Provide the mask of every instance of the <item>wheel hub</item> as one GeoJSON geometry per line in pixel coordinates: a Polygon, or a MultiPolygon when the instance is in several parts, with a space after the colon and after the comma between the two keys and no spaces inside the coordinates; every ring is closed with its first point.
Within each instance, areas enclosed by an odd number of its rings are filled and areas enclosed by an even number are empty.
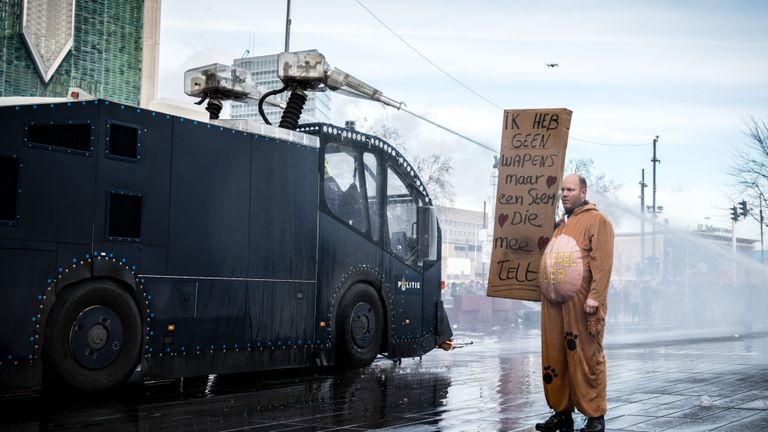
{"type": "Polygon", "coordinates": [[[372,306],[365,302],[359,302],[352,311],[351,323],[352,333],[352,339],[356,346],[360,348],[366,348],[371,344],[374,338],[376,327],[376,319],[372,306]]]}
{"type": "Polygon", "coordinates": [[[70,334],[70,341],[71,353],[78,363],[84,367],[92,370],[104,368],[112,363],[118,356],[122,348],[124,337],[124,331],[122,322],[117,314],[112,309],[105,306],[97,305],[83,310],[73,323],[70,334]]]}

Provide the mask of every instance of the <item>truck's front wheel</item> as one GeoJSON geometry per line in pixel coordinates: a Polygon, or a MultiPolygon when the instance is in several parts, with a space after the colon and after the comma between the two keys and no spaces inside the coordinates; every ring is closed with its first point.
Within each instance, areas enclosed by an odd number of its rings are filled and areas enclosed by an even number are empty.
{"type": "Polygon", "coordinates": [[[102,391],[112,389],[127,381],[138,363],[141,346],[141,317],[136,303],[131,295],[114,282],[107,280],[89,280],[65,290],[57,300],[48,319],[43,361],[47,377],[55,383],[71,388],[84,391],[102,391]]]}
{"type": "Polygon", "coordinates": [[[350,367],[363,367],[371,364],[378,354],[381,344],[384,327],[383,311],[380,299],[375,290],[369,285],[362,283],[356,283],[349,288],[341,299],[336,319],[336,349],[337,363],[350,367]]]}

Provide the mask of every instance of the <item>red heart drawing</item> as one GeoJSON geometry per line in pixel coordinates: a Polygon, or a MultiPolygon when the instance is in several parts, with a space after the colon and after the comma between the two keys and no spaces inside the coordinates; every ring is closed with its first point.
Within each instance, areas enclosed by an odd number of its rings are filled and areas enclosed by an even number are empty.
{"type": "Polygon", "coordinates": [[[509,215],[507,214],[501,213],[503,214],[499,214],[498,218],[498,222],[501,228],[506,223],[509,218],[509,215]]]}
{"type": "Polygon", "coordinates": [[[543,251],[549,243],[550,239],[551,238],[547,237],[540,236],[538,240],[538,246],[539,250],[543,252],[543,251]]]}
{"type": "Polygon", "coordinates": [[[557,177],[553,176],[548,176],[546,180],[546,183],[548,187],[549,188],[556,183],[557,179],[557,177]]]}

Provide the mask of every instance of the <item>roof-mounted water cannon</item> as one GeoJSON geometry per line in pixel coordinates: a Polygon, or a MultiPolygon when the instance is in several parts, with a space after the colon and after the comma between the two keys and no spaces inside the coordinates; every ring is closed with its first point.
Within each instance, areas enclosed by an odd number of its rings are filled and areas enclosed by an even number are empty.
{"type": "Polygon", "coordinates": [[[285,52],[278,55],[278,76],[284,84],[283,88],[277,91],[264,94],[259,103],[259,110],[264,121],[269,123],[261,106],[262,102],[269,96],[289,90],[292,92],[280,122],[279,127],[295,130],[297,126],[306,98],[306,91],[335,91],[351,96],[377,101],[396,108],[400,109],[404,104],[387,97],[380,91],[349,74],[337,68],[332,68],[323,55],[316,50],[309,50],[297,52],[285,52]]]}
{"type": "Polygon", "coordinates": [[[263,92],[249,81],[248,74],[245,70],[220,64],[213,64],[189,70],[185,73],[185,94],[201,98],[196,104],[202,104],[205,100],[209,101],[206,108],[212,119],[217,119],[222,109],[222,101],[231,100],[247,103],[258,101],[258,110],[265,123],[270,124],[262,105],[266,103],[285,108],[278,127],[295,130],[307,99],[307,92],[332,90],[350,96],[376,101],[400,110],[405,104],[384,96],[382,92],[349,74],[328,64],[324,56],[315,49],[297,52],[286,52],[278,54],[278,76],[285,86],[279,89],[263,92]],[[285,105],[276,102],[267,102],[268,97],[291,91],[288,101],[285,105]]]}
{"type": "Polygon", "coordinates": [[[201,98],[196,104],[200,105],[208,99],[206,109],[210,115],[211,119],[218,119],[223,106],[222,100],[243,100],[250,97],[255,90],[254,86],[249,83],[247,71],[241,69],[220,64],[211,64],[186,71],[184,78],[186,95],[201,98]]]}

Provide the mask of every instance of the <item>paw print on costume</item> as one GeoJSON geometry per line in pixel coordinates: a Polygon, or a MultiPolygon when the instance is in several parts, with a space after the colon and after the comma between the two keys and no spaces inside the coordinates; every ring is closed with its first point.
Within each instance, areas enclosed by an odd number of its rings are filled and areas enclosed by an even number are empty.
{"type": "Polygon", "coordinates": [[[566,332],[565,335],[567,349],[571,351],[575,351],[577,346],[576,344],[576,340],[578,337],[578,335],[571,332],[566,332]]]}
{"type": "Polygon", "coordinates": [[[558,377],[558,374],[556,373],[556,369],[551,367],[552,366],[547,366],[544,368],[543,381],[547,384],[551,384],[554,379],[558,377]]]}

